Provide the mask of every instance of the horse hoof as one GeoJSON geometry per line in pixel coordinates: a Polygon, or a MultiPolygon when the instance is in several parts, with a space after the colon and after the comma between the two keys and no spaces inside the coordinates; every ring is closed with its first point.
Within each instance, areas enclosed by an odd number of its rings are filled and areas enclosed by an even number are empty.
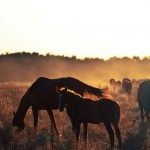
{"type": "Polygon", "coordinates": [[[58,134],[58,138],[61,139],[62,137],[62,135],[60,134],[58,134]]]}

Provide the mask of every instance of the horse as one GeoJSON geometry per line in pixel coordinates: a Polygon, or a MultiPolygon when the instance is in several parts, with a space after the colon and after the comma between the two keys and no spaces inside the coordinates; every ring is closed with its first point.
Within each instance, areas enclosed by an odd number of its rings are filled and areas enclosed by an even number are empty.
{"type": "Polygon", "coordinates": [[[148,125],[149,128],[150,124],[150,119],[149,115],[150,111],[150,80],[146,80],[144,81],[140,84],[139,85],[137,93],[137,98],[139,106],[139,108],[141,113],[141,117],[142,127],[144,123],[144,119],[143,110],[144,109],[147,119],[148,125]]]}
{"type": "MultiPolygon", "coordinates": [[[[36,130],[38,123],[38,110],[47,110],[49,116],[51,121],[51,123],[58,137],[61,137],[61,135],[57,129],[52,109],[58,109],[59,96],[57,92],[56,91],[56,86],[60,87],[64,86],[68,86],[69,88],[82,95],[83,97],[84,93],[84,92],[95,95],[98,97],[104,96],[103,95],[103,90],[98,88],[93,87],[75,78],[71,77],[58,78],[54,79],[49,79],[44,77],[40,77],[31,85],[23,96],[17,109],[17,110],[16,114],[14,111],[14,116],[12,120],[12,125],[15,133],[20,133],[25,127],[24,120],[26,113],[30,106],[32,107],[33,116],[34,120],[34,127],[36,130]]],[[[69,108],[67,108],[67,112],[71,120],[73,131],[74,129],[74,125],[72,119],[72,114],[69,108]]]]}
{"type": "Polygon", "coordinates": [[[114,132],[111,126],[111,123],[114,127],[115,131],[119,144],[119,148],[123,147],[122,146],[120,130],[118,126],[120,118],[120,107],[118,103],[112,100],[103,98],[97,101],[94,101],[90,99],[86,99],[81,96],[81,95],[73,93],[74,92],[69,91],[67,87],[64,88],[66,89],[61,90],[58,88],[56,88],[56,90],[60,95],[59,106],[59,110],[62,111],[64,110],[64,107],[68,106],[72,108],[73,110],[73,118],[75,122],[76,131],[75,129],[76,135],[76,140],[77,144],[79,141],[80,127],[81,123],[83,123],[84,129],[84,140],[86,144],[87,142],[87,133],[88,123],[96,124],[103,123],[108,133],[111,143],[111,148],[114,148],[114,132]]]}
{"type": "Polygon", "coordinates": [[[114,92],[115,92],[115,89],[116,83],[115,79],[112,78],[112,80],[111,78],[109,82],[111,86],[112,87],[114,92]]]}
{"type": "Polygon", "coordinates": [[[119,88],[121,88],[121,81],[119,80],[117,81],[116,82],[116,86],[119,88]]]}
{"type": "Polygon", "coordinates": [[[126,78],[125,77],[122,81],[122,87],[128,95],[128,99],[132,98],[131,97],[132,83],[130,79],[126,78]]]}

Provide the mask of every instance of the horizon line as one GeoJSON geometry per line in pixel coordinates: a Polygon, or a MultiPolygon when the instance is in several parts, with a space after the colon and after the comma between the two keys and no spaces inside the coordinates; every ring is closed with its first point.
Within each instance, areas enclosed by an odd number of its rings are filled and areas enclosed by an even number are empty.
{"type": "Polygon", "coordinates": [[[24,51],[9,52],[8,51],[2,52],[0,52],[0,55],[5,55],[20,53],[20,54],[25,53],[33,54],[36,53],[39,55],[44,56],[49,56],[47,55],[52,56],[59,56],[71,58],[76,57],[74,58],[82,60],[87,59],[99,59],[108,60],[112,58],[120,58],[121,59],[126,57],[132,59],[135,57],[139,58],[140,59],[149,58],[150,56],[150,55],[148,56],[138,56],[140,55],[126,56],[127,55],[123,56],[119,56],[115,55],[108,58],[101,57],[97,56],[98,57],[91,57],[93,56],[89,57],[90,56],[78,57],[78,56],[74,54],[70,56],[65,54],[55,54],[50,52],[44,53],[46,54],[35,51],[29,52],[30,51],[26,51],[22,50],[24,51]]]}

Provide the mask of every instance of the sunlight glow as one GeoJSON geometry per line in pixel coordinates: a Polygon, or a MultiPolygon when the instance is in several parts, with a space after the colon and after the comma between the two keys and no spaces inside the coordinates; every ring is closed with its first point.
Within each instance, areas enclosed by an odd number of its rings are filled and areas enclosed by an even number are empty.
{"type": "Polygon", "coordinates": [[[12,0],[14,1],[6,0],[0,0],[0,53],[8,52],[25,51],[31,52],[36,51],[43,54],[50,53],[58,55],[63,55],[70,56],[75,55],[80,58],[87,57],[93,57],[108,58],[114,56],[122,57],[125,56],[131,57],[137,55],[141,57],[149,56],[150,44],[149,45],[150,37],[150,22],[149,18],[150,10],[150,1],[146,0],[129,0],[125,1],[115,0],[114,1],[108,0],[103,1],[91,0],[86,1],[82,0],[71,1],[69,0],[54,0],[56,1],[48,0],[39,1],[41,0],[12,0]]]}

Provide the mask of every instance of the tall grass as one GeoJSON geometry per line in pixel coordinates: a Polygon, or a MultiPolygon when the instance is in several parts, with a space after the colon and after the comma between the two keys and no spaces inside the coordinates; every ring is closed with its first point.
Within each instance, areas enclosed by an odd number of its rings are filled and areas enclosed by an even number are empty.
{"type": "MultiPolygon", "coordinates": [[[[28,111],[25,118],[25,123],[26,127],[20,134],[16,136],[12,135],[12,129],[11,124],[13,116],[13,111],[16,111],[19,104],[21,98],[28,88],[30,84],[26,84],[22,83],[18,84],[14,83],[9,83],[5,84],[1,84],[0,87],[0,149],[5,150],[48,150],[52,149],[59,150],[70,150],[79,149],[102,150],[110,147],[110,142],[105,127],[101,124],[97,125],[89,124],[88,131],[88,144],[86,149],[83,140],[83,129],[81,125],[81,131],[80,144],[78,147],[75,143],[75,136],[72,132],[71,128],[71,124],[69,118],[66,114],[66,112],[61,113],[57,110],[53,110],[57,126],[62,135],[62,139],[58,139],[53,130],[51,130],[51,124],[50,120],[46,111],[40,111],[39,116],[39,120],[37,132],[34,131],[33,124],[33,118],[31,108],[28,111]]],[[[146,130],[141,130],[140,114],[136,100],[137,85],[135,85],[132,90],[132,95],[130,100],[128,100],[127,94],[118,92],[114,93],[110,93],[113,95],[115,101],[119,102],[121,109],[121,114],[120,127],[122,138],[123,145],[123,149],[128,150],[136,150],[145,148],[145,142],[146,130]]],[[[118,147],[118,142],[115,136],[115,147],[118,147]]]]}

